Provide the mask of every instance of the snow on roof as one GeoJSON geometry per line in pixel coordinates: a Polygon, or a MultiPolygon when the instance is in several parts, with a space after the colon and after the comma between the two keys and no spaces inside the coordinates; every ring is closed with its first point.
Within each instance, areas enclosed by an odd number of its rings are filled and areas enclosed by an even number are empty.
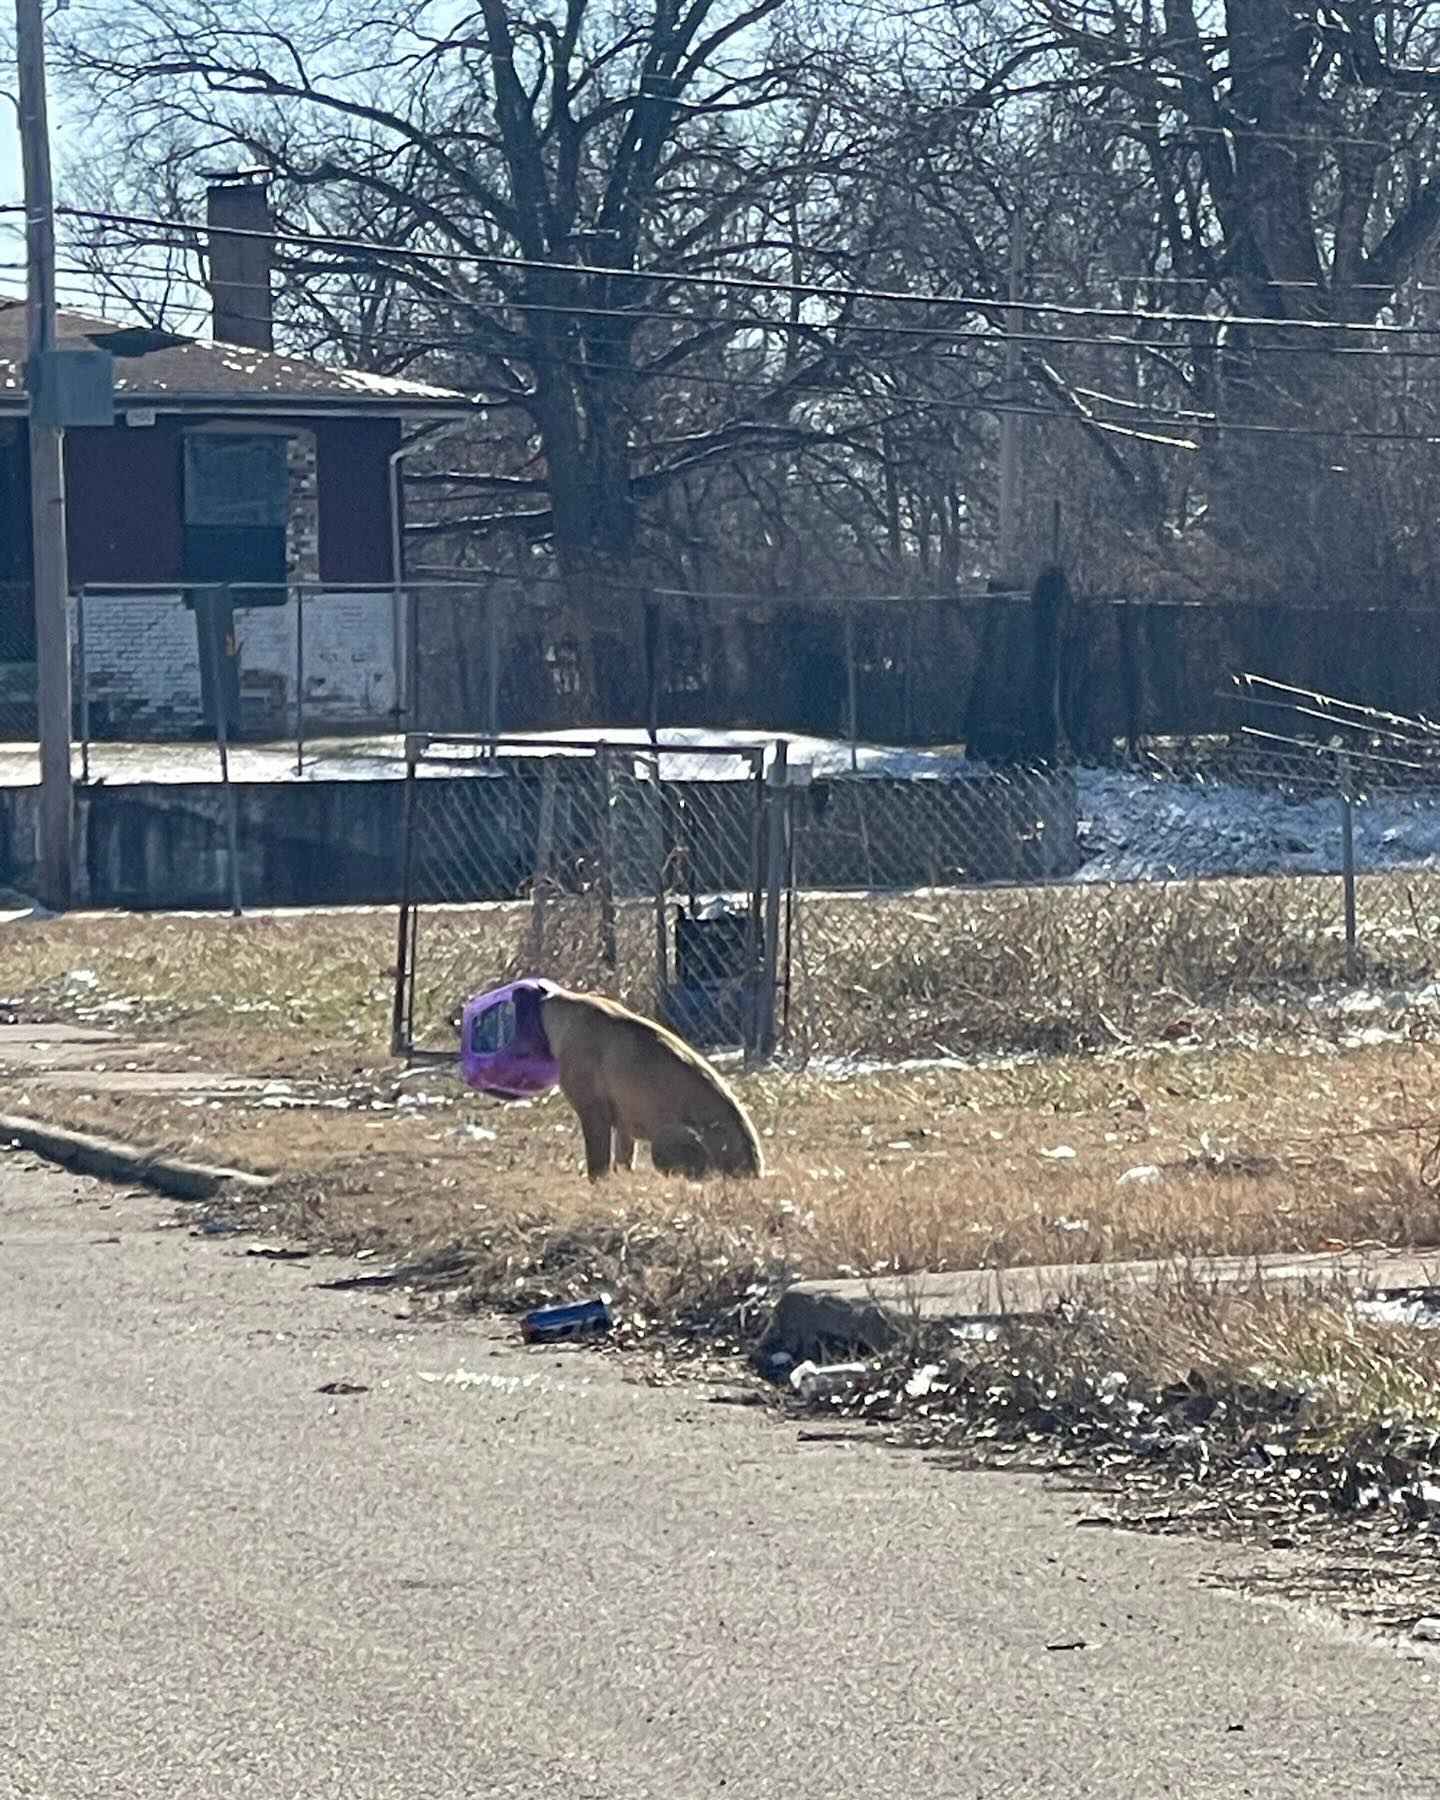
{"type": "MultiPolygon", "coordinates": [[[[124,325],[82,312],[63,310],[56,316],[59,347],[104,349],[113,354],[116,397],[162,406],[224,402],[243,407],[318,404],[325,406],[356,404],[371,410],[461,414],[473,409],[474,402],[459,392],[411,380],[340,368],[311,359],[185,336],[144,325],[124,325]]],[[[26,352],[26,313],[23,301],[0,302],[0,410],[17,410],[24,397],[23,365],[26,352]]]]}

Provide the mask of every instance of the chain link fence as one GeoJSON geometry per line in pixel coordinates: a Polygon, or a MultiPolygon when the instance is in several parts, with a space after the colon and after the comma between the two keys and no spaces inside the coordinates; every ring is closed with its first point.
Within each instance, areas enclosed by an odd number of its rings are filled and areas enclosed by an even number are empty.
{"type": "Polygon", "coordinates": [[[533,740],[427,739],[411,758],[396,1049],[447,1052],[464,997],[526,971],[609,992],[664,1018],[697,1042],[782,1050],[801,1060],[840,1056],[884,1059],[1065,1052],[1195,1034],[1213,1017],[1262,1022],[1279,1008],[1364,1025],[1369,1013],[1421,1004],[1440,962],[1440,767],[1329,749],[1279,750],[1245,739],[1183,758],[1143,757],[1104,768],[989,770],[956,755],[834,747],[809,764],[788,744],[654,750],[533,740]]]}
{"type": "Polygon", "coordinates": [[[766,933],[767,808],[762,745],[691,746],[664,752],[597,743],[455,737],[409,741],[403,886],[394,1027],[397,1054],[453,1056],[460,1006],[470,995],[528,972],[610,993],[666,1021],[696,1043],[741,1045],[756,1053],[772,1041],[776,970],[766,933]]]}
{"type": "Polygon", "coordinates": [[[38,732],[34,626],[32,589],[28,583],[0,583],[0,743],[34,743],[38,732]]]}
{"type": "Polygon", "coordinates": [[[1362,751],[1279,749],[1245,739],[1170,761],[1152,756],[1101,769],[1039,770],[982,777],[913,775],[904,786],[863,777],[790,792],[789,1048],[803,1056],[945,1057],[959,1054],[1076,1051],[1196,1034],[1214,1017],[1342,1022],[1360,1031],[1371,1014],[1394,1015],[1425,1004],[1440,962],[1440,762],[1408,764],[1362,751]],[[904,880],[905,859],[921,851],[930,861],[923,884],[904,880]]]}

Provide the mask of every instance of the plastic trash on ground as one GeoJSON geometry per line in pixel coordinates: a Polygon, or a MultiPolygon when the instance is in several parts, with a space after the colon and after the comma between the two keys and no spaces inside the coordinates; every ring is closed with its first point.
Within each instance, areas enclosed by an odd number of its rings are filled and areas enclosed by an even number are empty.
{"type": "Polygon", "coordinates": [[[803,1401],[810,1402],[818,1399],[835,1397],[846,1393],[869,1371],[869,1364],[862,1362],[818,1365],[811,1361],[799,1363],[790,1373],[790,1385],[803,1401]]]}
{"type": "Polygon", "coordinates": [[[601,1295],[585,1301],[543,1307],[526,1314],[521,1320],[521,1334],[527,1343],[547,1342],[601,1334],[610,1330],[614,1322],[608,1296],[601,1295]]]}

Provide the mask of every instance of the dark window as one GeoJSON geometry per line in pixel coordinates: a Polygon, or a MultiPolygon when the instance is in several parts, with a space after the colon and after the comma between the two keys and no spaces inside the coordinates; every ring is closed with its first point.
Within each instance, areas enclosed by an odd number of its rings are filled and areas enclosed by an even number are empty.
{"type": "Polygon", "coordinates": [[[207,527],[285,528],[289,504],[289,479],[286,438],[274,435],[245,436],[193,434],[186,438],[185,477],[185,514],[187,525],[207,527]]]}
{"type": "Polygon", "coordinates": [[[282,604],[285,599],[286,556],[290,487],[286,437],[275,435],[235,435],[191,434],[184,442],[185,579],[195,583],[226,582],[234,584],[236,605],[282,604]]]}

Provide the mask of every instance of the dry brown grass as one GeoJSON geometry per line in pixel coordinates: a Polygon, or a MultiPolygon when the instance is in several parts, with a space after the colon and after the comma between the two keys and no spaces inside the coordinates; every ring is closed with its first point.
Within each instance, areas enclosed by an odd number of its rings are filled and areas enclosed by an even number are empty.
{"type": "Polygon", "coordinates": [[[1114,1294],[1107,1300],[1105,1350],[1124,1362],[1132,1382],[1156,1393],[1201,1374],[1212,1389],[1234,1393],[1247,1385],[1304,1392],[1307,1402],[1298,1440],[1303,1447],[1330,1448],[1370,1421],[1385,1420],[1407,1433],[1440,1435],[1440,1332],[1374,1321],[1357,1314],[1346,1291],[1328,1295],[1257,1286],[1248,1292],[1218,1291],[1181,1280],[1159,1294],[1114,1294]]]}
{"type": "MultiPolygon", "coordinates": [[[[401,1252],[443,1244],[473,1244],[500,1273],[555,1265],[552,1244],[629,1243],[634,1281],[664,1280],[679,1294],[702,1263],[760,1275],[901,1272],[915,1269],[1160,1256],[1314,1250],[1335,1242],[1440,1242],[1440,1199],[1424,1177],[1425,1123],[1440,1090],[1440,1048],[1391,1044],[1289,1055],[1275,1046],[1048,1060],[1019,1066],[867,1075],[846,1080],[768,1072],[738,1078],[765,1139],[772,1172],[762,1183],[691,1186],[644,1172],[593,1191],[585,1184],[574,1118],[558,1095],[525,1107],[488,1102],[436,1072],[403,1081],[381,1070],[294,1084],[293,1097],[331,1104],[296,1106],[79,1091],[48,1091],[12,1078],[2,1104],[294,1176],[319,1205],[306,1228],[314,1236],[401,1252]]],[[[294,1059],[284,1055],[247,1071],[270,1073],[294,1059]]]]}
{"type": "MultiPolygon", "coordinates": [[[[1335,1242],[1440,1243],[1440,1205],[1423,1164],[1440,1089],[1440,1047],[1421,1041],[1338,1042],[1332,1024],[1241,1041],[1138,1047],[953,1068],[746,1074],[739,1083],[765,1137],[773,1172],[763,1183],[696,1188],[643,1173],[593,1193],[582,1181],[578,1133],[562,1099],[510,1108],[469,1093],[442,1072],[401,1073],[387,1056],[394,920],[386,911],[248,918],[80,916],[10,928],[5,937],[3,988],[24,1011],[94,1019],[151,1037],[161,1046],[123,1060],[289,1079],[293,1091],[266,1104],[44,1088],[17,1071],[5,1079],[0,1104],[285,1174],[310,1195],[306,1231],[334,1242],[400,1251],[446,1243],[474,1247],[493,1294],[537,1281],[559,1292],[607,1270],[659,1312],[711,1291],[772,1284],[783,1275],[1316,1249],[1335,1242]]],[[[990,1004],[1001,1005],[1000,967],[1039,967],[1044,945],[1015,926],[1003,957],[991,946],[990,1004]]],[[[436,914],[459,956],[476,915],[436,914]]],[[[1094,994],[1125,983],[1116,972],[1073,976],[1094,994]]],[[[477,948],[466,987],[497,978],[477,948]]],[[[1027,921],[1027,897],[985,896],[983,906],[1013,905],[1027,921]]],[[[976,969],[985,961],[973,935],[965,937],[976,969]]],[[[1078,984],[1049,1002],[1079,1004],[1078,984]]]]}
{"type": "MultiPolygon", "coordinates": [[[[1368,1512],[1392,1548],[1423,1521],[1432,1533],[1440,1522],[1434,1473],[1440,1458],[1440,1332],[1358,1316],[1347,1291],[1304,1292],[1263,1285],[1218,1288],[1181,1270],[1155,1288],[1093,1284],[1088,1304],[1043,1325],[1013,1322],[992,1341],[955,1340],[935,1333],[900,1359],[874,1363],[833,1406],[931,1446],[950,1444],[963,1456],[1012,1453],[1046,1443],[1120,1499],[1121,1516],[1143,1524],[1287,1532],[1318,1543],[1342,1517],[1368,1512]]],[[[1407,1623],[1403,1578],[1386,1603],[1407,1623]]]]}
{"type": "MultiPolygon", "coordinates": [[[[1332,878],[1293,878],[973,890],[911,896],[807,896],[796,906],[789,1019],[796,1047],[814,1056],[1066,1052],[1144,1040],[1249,1010],[1271,1023],[1298,999],[1331,991],[1345,970],[1339,883],[1332,878]]],[[[40,1010],[162,1027],[181,1027],[195,1045],[253,1042],[256,1052],[323,1066],[385,1055],[397,944],[392,910],[352,910],[226,918],[213,915],[78,915],[7,930],[0,989],[40,1010]]],[[[453,1042],[452,1017],[462,996],[533,967],[583,985],[604,985],[643,1005],[650,999],[653,920],[647,908],[620,908],[620,970],[608,978],[601,965],[598,914],[588,901],[550,900],[540,922],[527,904],[422,910],[415,1015],[416,1040],[444,1047],[453,1042]]],[[[1440,875],[1369,876],[1360,883],[1363,976],[1374,986],[1400,989],[1428,978],[1440,959],[1433,931],[1440,875]]]]}
{"type": "MultiPolygon", "coordinates": [[[[827,898],[798,908],[794,1005],[796,1040],[805,1048],[893,1056],[990,1049],[1050,1053],[1146,1038],[1245,1003],[1269,1006],[1335,986],[1346,974],[1341,884],[1328,876],[981,889],[913,897],[827,898]]],[[[1361,974],[1374,985],[1398,987],[1428,979],[1440,961],[1440,946],[1429,926],[1440,891],[1440,876],[1421,872],[1363,877],[1358,888],[1361,974]]]]}

